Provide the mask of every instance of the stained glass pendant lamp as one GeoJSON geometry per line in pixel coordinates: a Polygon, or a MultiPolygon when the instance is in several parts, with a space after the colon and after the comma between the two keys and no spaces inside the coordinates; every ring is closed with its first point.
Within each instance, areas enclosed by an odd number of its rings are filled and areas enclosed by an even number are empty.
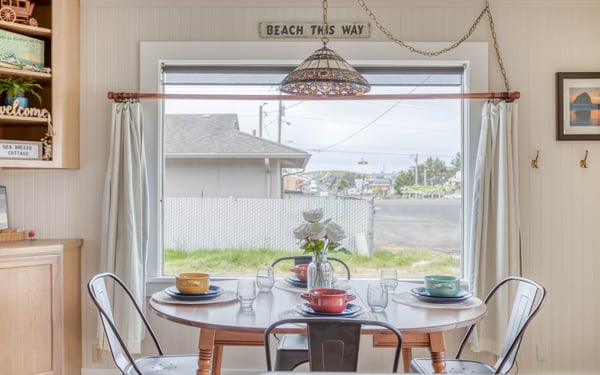
{"type": "Polygon", "coordinates": [[[333,50],[327,48],[328,39],[327,8],[327,0],[323,0],[323,35],[321,39],[323,47],[317,50],[307,58],[287,76],[283,80],[280,84],[280,91],[287,94],[303,96],[354,96],[364,94],[370,91],[370,86],[367,80],[361,75],[355,69],[333,50]]]}

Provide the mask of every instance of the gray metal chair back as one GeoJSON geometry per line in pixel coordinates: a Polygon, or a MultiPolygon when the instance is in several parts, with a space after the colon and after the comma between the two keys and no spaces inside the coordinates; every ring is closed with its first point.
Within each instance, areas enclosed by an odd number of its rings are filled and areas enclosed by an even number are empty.
{"type": "Polygon", "coordinates": [[[197,368],[197,355],[165,355],[163,350],[156,336],[142,310],[136,301],[133,295],[121,279],[111,273],[101,273],[91,278],[87,285],[89,294],[98,311],[112,355],[115,364],[123,374],[157,374],[172,374],[189,373],[197,368]],[[130,305],[125,308],[135,309],[146,330],[153,342],[158,355],[139,358],[135,359],[122,336],[115,320],[106,281],[108,279],[114,281],[115,292],[128,297],[130,305]]]}
{"type": "MultiPolygon", "coordinates": [[[[300,334],[288,334],[282,336],[278,346],[275,367],[275,371],[291,371],[301,364],[305,363],[309,361],[308,354],[308,344],[306,335],[300,334]]],[[[301,255],[297,256],[289,256],[276,259],[271,265],[273,267],[281,262],[293,260],[295,265],[300,264],[309,264],[312,260],[312,255],[301,255]]],[[[352,277],[348,266],[343,260],[336,258],[328,257],[329,261],[340,265],[345,268],[347,281],[352,277]]]]}
{"type": "MultiPolygon", "coordinates": [[[[300,264],[309,264],[312,260],[312,255],[300,255],[298,256],[288,256],[279,258],[272,262],[271,267],[275,267],[278,263],[289,260],[293,260],[295,265],[300,264]]],[[[336,263],[340,265],[344,268],[346,272],[346,276],[347,280],[351,280],[351,273],[348,265],[341,259],[333,257],[328,257],[328,261],[334,266],[336,263]]]]}
{"type": "Polygon", "coordinates": [[[402,342],[402,337],[397,328],[386,322],[345,318],[291,318],[272,323],[265,331],[265,351],[268,371],[272,371],[270,347],[270,338],[272,331],[286,325],[291,325],[305,324],[307,329],[309,366],[311,371],[347,371],[356,372],[358,367],[358,360],[361,332],[363,326],[376,326],[384,328],[396,335],[397,341],[392,370],[397,373],[402,342]]]}
{"type": "MultiPolygon", "coordinates": [[[[461,342],[455,360],[446,360],[446,369],[447,373],[506,374],[512,369],[523,337],[528,326],[541,309],[546,299],[546,291],[543,286],[532,280],[520,277],[510,276],[497,283],[488,293],[484,300],[485,305],[489,305],[500,290],[508,292],[514,287],[515,294],[506,332],[498,359],[494,365],[487,364],[476,361],[464,360],[460,358],[467,343],[476,326],[470,326],[461,342]]],[[[430,359],[419,358],[411,361],[411,372],[428,373],[433,373],[430,359]]]]}

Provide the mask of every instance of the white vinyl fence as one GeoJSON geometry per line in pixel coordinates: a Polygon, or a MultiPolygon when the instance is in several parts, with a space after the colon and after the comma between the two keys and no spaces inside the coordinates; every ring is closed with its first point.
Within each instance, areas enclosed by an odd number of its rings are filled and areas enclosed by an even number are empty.
{"type": "Polygon", "coordinates": [[[224,249],[231,248],[287,250],[296,253],[299,249],[298,243],[293,234],[293,230],[304,222],[302,210],[322,208],[324,212],[324,219],[330,218],[344,229],[347,237],[341,244],[353,252],[366,255],[372,254],[373,218],[373,205],[371,201],[357,199],[307,198],[280,199],[200,198],[167,197],[164,202],[164,249],[177,249],[191,251],[198,249],[224,249]]]}

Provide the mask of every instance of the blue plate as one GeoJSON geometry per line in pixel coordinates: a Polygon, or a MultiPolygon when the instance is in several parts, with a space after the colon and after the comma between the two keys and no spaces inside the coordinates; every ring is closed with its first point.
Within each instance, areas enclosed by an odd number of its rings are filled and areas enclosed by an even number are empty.
{"type": "Polygon", "coordinates": [[[424,287],[419,287],[411,289],[410,293],[415,297],[423,302],[449,304],[462,302],[470,298],[473,295],[469,292],[464,290],[459,291],[457,295],[450,297],[444,297],[434,296],[428,293],[424,287]]]}
{"type": "Polygon", "coordinates": [[[327,316],[350,317],[354,317],[361,314],[363,311],[361,306],[350,303],[348,303],[346,309],[339,313],[333,313],[317,312],[313,310],[309,303],[304,303],[296,307],[297,311],[304,315],[321,316],[327,316]]]}
{"type": "Polygon", "coordinates": [[[302,281],[295,275],[291,275],[293,276],[287,276],[285,279],[285,281],[292,285],[296,287],[305,288],[307,287],[307,283],[306,281],[302,281]]]}
{"type": "Polygon", "coordinates": [[[222,287],[215,285],[210,285],[209,289],[205,292],[200,294],[190,294],[182,293],[174,286],[164,289],[165,293],[173,298],[180,300],[191,301],[207,300],[210,299],[215,298],[223,294],[224,290],[222,287]]]}

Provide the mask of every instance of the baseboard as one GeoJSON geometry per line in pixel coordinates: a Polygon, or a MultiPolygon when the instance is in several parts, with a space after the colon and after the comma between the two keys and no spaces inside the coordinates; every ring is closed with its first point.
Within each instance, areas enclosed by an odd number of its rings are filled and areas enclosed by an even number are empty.
{"type": "Polygon", "coordinates": [[[87,368],[83,368],[81,374],[82,375],[119,375],[120,371],[113,369],[105,369],[87,368]]]}
{"type": "MultiPolygon", "coordinates": [[[[120,371],[113,369],[111,369],[83,368],[81,374],[82,375],[119,375],[120,371]]],[[[267,371],[265,370],[260,370],[230,369],[223,369],[221,373],[223,375],[257,375],[267,371]]]]}

